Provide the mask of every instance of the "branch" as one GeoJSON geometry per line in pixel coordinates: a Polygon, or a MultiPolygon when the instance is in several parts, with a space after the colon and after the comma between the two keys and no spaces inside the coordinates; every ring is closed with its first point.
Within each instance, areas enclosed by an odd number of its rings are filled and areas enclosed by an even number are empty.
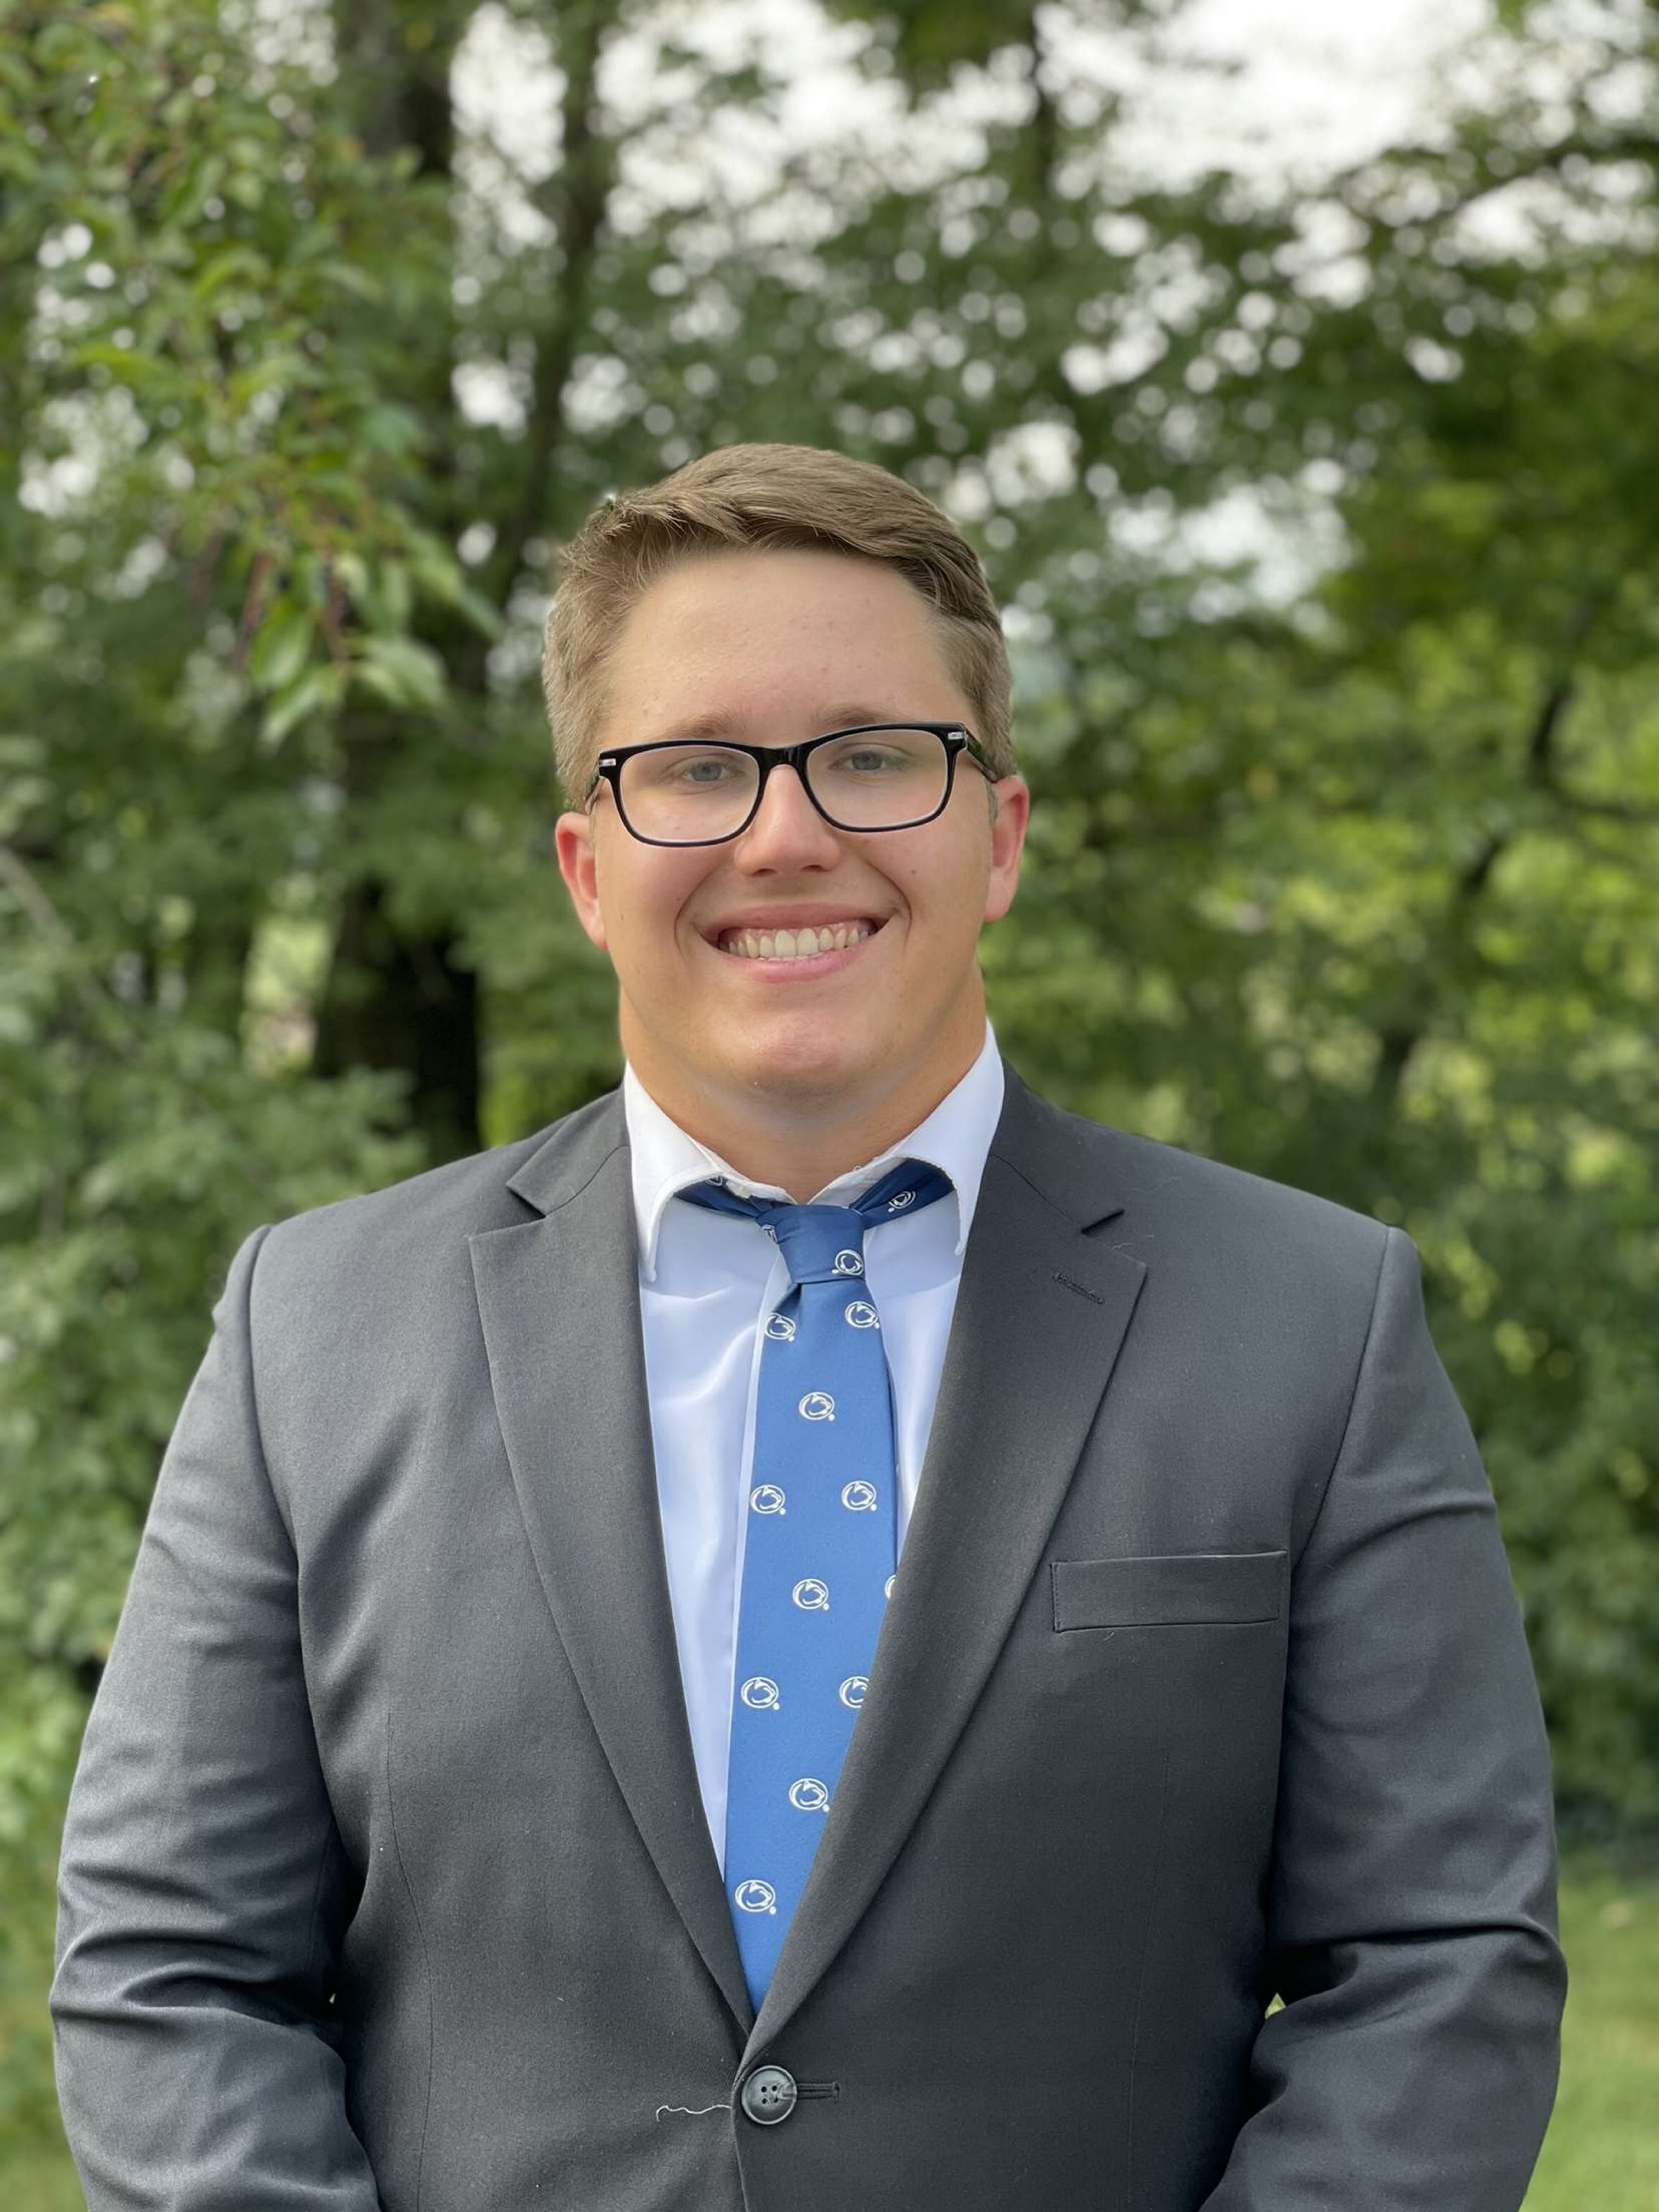
{"type": "MultiPolygon", "coordinates": [[[[1523,767],[1527,782],[1562,799],[1556,778],[1556,746],[1567,711],[1578,689],[1572,659],[1582,647],[1606,601],[1606,591],[1599,586],[1585,593],[1572,611],[1563,641],[1563,666],[1549,681],[1526,742],[1523,767]]],[[[1472,909],[1487,887],[1496,861],[1514,841],[1514,830],[1489,831],[1475,855],[1459,874],[1437,942],[1464,940],[1472,909]]],[[[1413,1023],[1384,1029],[1370,1091],[1374,1102],[1389,1103],[1397,1092],[1409,1060],[1431,1026],[1437,1010],[1437,993],[1425,994],[1419,1015],[1413,1023]]]]}
{"type": "MultiPolygon", "coordinates": [[[[0,878],[15,895],[22,911],[39,933],[68,952],[80,954],[79,944],[37,878],[14,848],[0,841],[0,878]]],[[[102,1017],[112,1013],[131,1036],[137,1031],[138,1016],[111,990],[82,958],[75,962],[69,969],[70,987],[88,1009],[102,1017]]]]}
{"type": "Polygon", "coordinates": [[[1553,787],[1554,772],[1553,746],[1566,710],[1576,693],[1576,678],[1568,674],[1557,677],[1547,688],[1527,748],[1527,772],[1529,781],[1547,788],[1553,787]]]}
{"type": "Polygon", "coordinates": [[[1553,781],[1547,786],[1552,799],[1572,813],[1640,826],[1659,824],[1659,806],[1583,797],[1573,793],[1553,781]]]}
{"type": "Polygon", "coordinates": [[[609,200],[612,155],[599,114],[598,70],[608,11],[595,0],[568,19],[560,56],[566,68],[562,155],[545,211],[555,223],[562,258],[553,311],[538,343],[520,501],[501,530],[490,564],[508,592],[520,568],[525,545],[545,527],[553,461],[565,433],[565,395],[582,325],[592,270],[609,200]]]}
{"type": "Polygon", "coordinates": [[[33,872],[10,846],[0,842],[0,878],[3,878],[37,929],[65,945],[72,941],[70,932],[33,872]]]}
{"type": "MultiPolygon", "coordinates": [[[[1059,162],[1059,129],[1055,106],[1043,82],[1043,69],[1048,58],[1041,22],[1041,7],[1034,0],[1027,18],[1024,39],[1031,58],[1027,76],[1036,104],[1029,131],[1036,168],[1036,197],[1046,209],[1054,203],[1054,181],[1059,162]]],[[[1047,228],[1042,235],[1048,244],[1047,228]]]]}

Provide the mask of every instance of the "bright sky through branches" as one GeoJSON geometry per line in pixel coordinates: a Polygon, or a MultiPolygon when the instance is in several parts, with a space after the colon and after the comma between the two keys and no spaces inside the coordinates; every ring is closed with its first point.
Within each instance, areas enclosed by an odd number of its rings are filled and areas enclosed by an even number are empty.
{"type": "MultiPolygon", "coordinates": [[[[608,45],[600,77],[606,100],[627,132],[610,220],[621,231],[645,226],[665,205],[680,212],[684,245],[705,229],[712,257],[729,224],[754,241],[811,243],[841,217],[819,190],[790,189],[781,171],[818,149],[830,162],[852,155],[846,182],[923,184],[973,162],[972,141],[988,124],[1023,121],[1030,99],[1025,59],[969,73],[908,117],[900,86],[868,78],[856,66],[866,27],[828,19],[812,0],[667,0],[608,45]],[[665,37],[722,70],[754,64],[777,88],[768,115],[732,104],[713,118],[693,97],[694,72],[664,62],[665,37]]],[[[1100,161],[1132,191],[1218,167],[1270,184],[1288,175],[1309,179],[1435,128],[1433,106],[1453,51],[1488,22],[1487,0],[1378,0],[1349,15],[1319,0],[1188,0],[1150,55],[1147,37],[1085,5],[1042,9],[1045,88],[1088,145],[1090,121],[1121,94],[1125,111],[1099,133],[1100,161]]],[[[556,167],[560,74],[541,31],[489,4],[476,17],[454,76],[476,213],[508,249],[545,243],[548,225],[533,204],[536,186],[556,167]]],[[[1238,494],[1179,529],[1195,557],[1257,556],[1261,585],[1292,593],[1333,550],[1306,514],[1286,532],[1266,526],[1257,500],[1238,494]]],[[[1068,478],[1075,463],[1050,425],[1018,430],[962,471],[947,501],[964,519],[980,519],[1009,493],[1009,477],[1068,478]]],[[[522,419],[524,401],[503,364],[478,361],[461,369],[457,384],[468,414],[512,428],[522,419]]],[[[611,390],[595,366],[570,395],[577,419],[620,405],[626,365],[615,360],[611,390]]],[[[1145,519],[1148,552],[1172,527],[1156,514],[1145,519]]],[[[1133,538],[1141,519],[1120,504],[1114,527],[1133,538]]]]}

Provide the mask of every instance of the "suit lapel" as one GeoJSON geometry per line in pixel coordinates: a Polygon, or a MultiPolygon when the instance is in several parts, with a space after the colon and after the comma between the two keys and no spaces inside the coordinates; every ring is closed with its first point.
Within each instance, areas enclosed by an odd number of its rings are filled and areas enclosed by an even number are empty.
{"type": "Polygon", "coordinates": [[[566,1118],[507,1182],[542,1218],[469,1238],[496,1409],[532,1550],[563,1646],[623,1795],[678,1911],[755,2054],[799,2007],[846,1942],[902,1847],[971,1711],[1034,1571],[1099,1406],[1144,1278],[1144,1265],[1086,1234],[1117,1212],[1088,1127],[1038,1099],[1005,1060],[1005,1101],[981,1186],[915,1510],[872,1668],[872,1694],[854,1730],[813,1866],[758,2020],[753,2014],[695,1768],[669,1595],[647,1396],[625,1118],[619,1091],[566,1118]]]}
{"type": "Polygon", "coordinates": [[[872,1664],[870,1692],[854,1729],[807,1882],[744,2055],[757,2056],[805,1999],[853,1930],[890,1870],[967,1721],[1035,1571],[1102,1398],[1146,1273],[1143,1263],[1085,1235],[1121,1208],[1105,1193],[1082,1127],[1033,1095],[1005,1060],[1006,1098],[975,1211],[933,1419],[896,1579],[872,1664]]]}
{"type": "Polygon", "coordinates": [[[617,1091],[560,1124],[507,1184],[544,1218],[468,1238],[497,1413],[532,1551],[566,1654],[630,1813],[694,1942],[744,2030],[754,2018],[695,1768],[669,1594],[648,1413],[624,1111],[617,1091]]]}

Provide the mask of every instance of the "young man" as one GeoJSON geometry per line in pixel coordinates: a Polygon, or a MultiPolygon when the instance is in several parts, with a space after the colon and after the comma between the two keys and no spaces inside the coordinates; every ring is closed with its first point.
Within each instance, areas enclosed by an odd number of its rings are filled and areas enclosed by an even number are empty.
{"type": "Polygon", "coordinates": [[[623,1085],[531,1139],[250,1236],[167,1453],[66,1824],[55,2014],[63,2107],[92,2206],[407,2212],[1515,2212],[1552,2106],[1563,1994],[1547,1743],[1489,1487],[1425,1323],[1410,1239],[1329,1202],[1055,1110],[1001,1060],[987,1022],[975,941],[1013,900],[1030,801],[1009,748],[1009,678],[997,613],[974,555],[931,503],[884,471],[813,450],[728,447],[597,514],[568,556],[549,633],[548,688],[565,787],[558,861],[581,923],[617,975],[623,1085]]]}

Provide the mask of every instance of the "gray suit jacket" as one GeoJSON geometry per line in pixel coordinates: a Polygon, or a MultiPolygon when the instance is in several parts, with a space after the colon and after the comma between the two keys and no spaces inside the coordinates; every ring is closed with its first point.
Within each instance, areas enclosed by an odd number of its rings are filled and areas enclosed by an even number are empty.
{"type": "Polygon", "coordinates": [[[616,1091],[532,1139],[253,1232],[237,1253],[163,1466],[113,1650],[88,1729],[64,1838],[55,2015],[60,2098],[91,2207],[252,2212],[1514,2212],[1553,2103],[1563,1996],[1547,1748],[1520,1618],[1477,1448],[1424,1324],[1416,1250],[1406,1235],[1315,1197],[1055,1110],[1006,1066],[1007,1091],[972,1227],[930,1443],[865,1706],[774,1984],[754,2019],[692,1761],[666,1585],[645,1389],[624,1115],[616,1091]],[[787,2118],[751,2118],[742,2093],[763,2062],[793,2080],[787,2118]]]}

